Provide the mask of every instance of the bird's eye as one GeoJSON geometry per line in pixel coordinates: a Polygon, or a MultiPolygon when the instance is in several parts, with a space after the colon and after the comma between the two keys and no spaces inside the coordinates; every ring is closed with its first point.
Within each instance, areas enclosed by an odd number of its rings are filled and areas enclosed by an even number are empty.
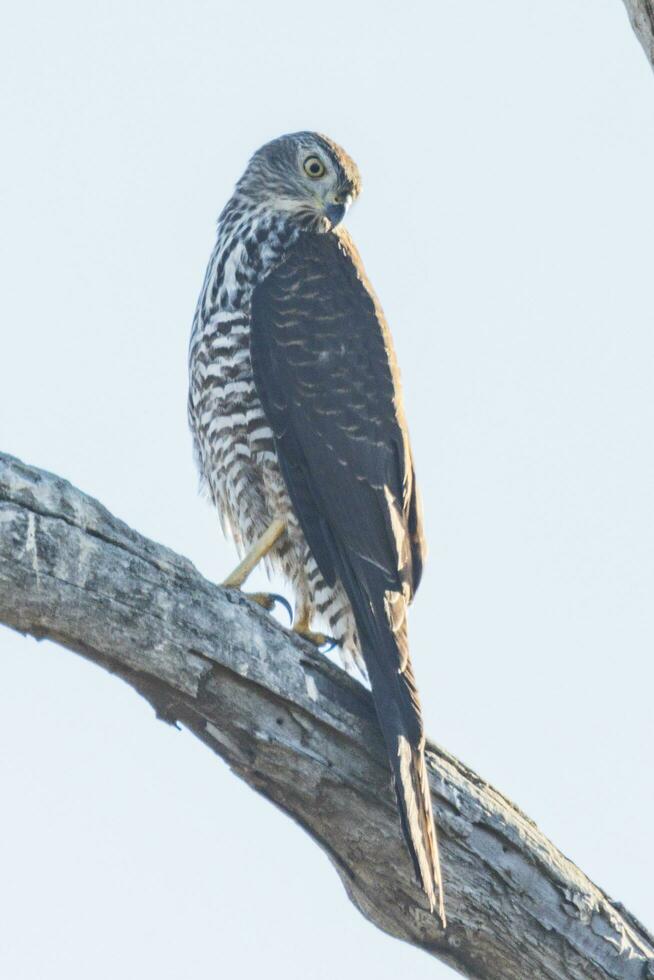
{"type": "Polygon", "coordinates": [[[326,169],[319,157],[313,155],[308,157],[304,160],[303,167],[306,174],[310,177],[316,179],[321,177],[325,174],[326,169]]]}

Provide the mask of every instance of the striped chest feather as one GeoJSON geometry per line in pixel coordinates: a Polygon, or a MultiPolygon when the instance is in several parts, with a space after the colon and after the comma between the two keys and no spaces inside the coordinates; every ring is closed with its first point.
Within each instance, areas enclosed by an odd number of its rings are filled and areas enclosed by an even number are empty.
{"type": "Polygon", "coordinates": [[[272,435],[256,391],[250,357],[250,303],[253,290],[277,264],[297,233],[278,218],[272,220],[247,212],[222,216],[218,238],[210,260],[194,318],[189,354],[189,419],[194,438],[196,456],[202,479],[218,507],[223,523],[237,539],[251,537],[244,525],[250,525],[252,513],[265,509],[266,479],[276,481],[277,465],[272,435]]]}

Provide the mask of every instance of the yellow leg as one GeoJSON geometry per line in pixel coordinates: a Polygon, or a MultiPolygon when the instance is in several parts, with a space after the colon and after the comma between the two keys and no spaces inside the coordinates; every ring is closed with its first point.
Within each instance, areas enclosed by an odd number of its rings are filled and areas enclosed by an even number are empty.
{"type": "Polygon", "coordinates": [[[285,530],[285,521],[276,518],[252,546],[242,560],[221,585],[226,588],[240,588],[261,559],[265,557],[285,530]]]}
{"type": "MultiPolygon", "coordinates": [[[[242,560],[222,584],[224,588],[240,589],[249,575],[260,561],[266,556],[284,531],[286,526],[285,522],[280,519],[276,519],[252,546],[242,560]]],[[[270,612],[278,602],[287,610],[290,619],[292,622],[292,610],[290,605],[284,597],[277,594],[276,593],[246,593],[247,597],[270,612]]]]}

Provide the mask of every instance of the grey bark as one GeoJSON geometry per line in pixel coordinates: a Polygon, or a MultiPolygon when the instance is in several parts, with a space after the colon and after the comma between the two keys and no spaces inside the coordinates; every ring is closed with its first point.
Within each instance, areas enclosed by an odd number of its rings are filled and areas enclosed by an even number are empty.
{"type": "Polygon", "coordinates": [[[62,479],[0,454],[0,622],[38,638],[49,638],[113,672],[142,694],[164,721],[185,726],[229,764],[233,771],[304,827],[329,856],[355,906],[376,926],[427,951],[469,978],[533,979],[654,978],[654,938],[625,908],[612,901],[552,845],[517,807],[442,748],[429,743],[427,754],[435,813],[440,831],[449,924],[446,932],[426,909],[403,844],[382,741],[367,690],[238,594],[229,593],[205,580],[188,561],[130,529],[98,503],[62,479]]]}
{"type": "Polygon", "coordinates": [[[654,68],[654,0],[624,0],[625,5],[633,28],[643,48],[652,68],[654,68]]]}

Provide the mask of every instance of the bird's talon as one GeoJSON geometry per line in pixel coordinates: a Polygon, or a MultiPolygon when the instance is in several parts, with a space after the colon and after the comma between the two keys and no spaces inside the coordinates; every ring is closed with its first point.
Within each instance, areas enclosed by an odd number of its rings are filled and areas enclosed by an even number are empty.
{"type": "Polygon", "coordinates": [[[338,645],[338,641],[333,637],[317,632],[312,631],[307,628],[300,628],[296,627],[293,631],[319,649],[321,653],[328,653],[338,645]]]}
{"type": "Polygon", "coordinates": [[[293,613],[291,605],[285,597],[279,594],[273,593],[244,593],[248,599],[256,603],[268,611],[272,611],[277,604],[281,605],[285,609],[288,614],[291,624],[293,620],[293,613]]]}
{"type": "Polygon", "coordinates": [[[279,594],[271,593],[270,595],[273,600],[273,607],[275,603],[280,604],[286,611],[288,615],[289,619],[289,623],[292,624],[293,620],[293,610],[290,604],[287,599],[283,596],[279,594]]]}

